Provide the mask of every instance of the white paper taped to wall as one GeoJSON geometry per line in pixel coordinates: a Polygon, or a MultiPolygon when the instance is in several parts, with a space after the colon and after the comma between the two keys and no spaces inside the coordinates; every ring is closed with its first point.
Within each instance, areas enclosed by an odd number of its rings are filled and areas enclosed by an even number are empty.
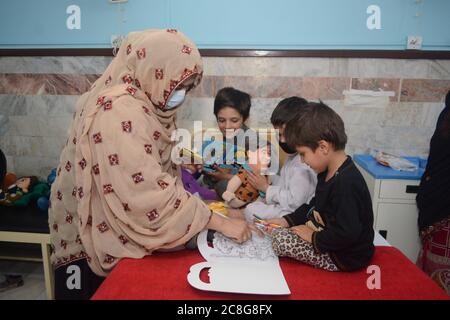
{"type": "Polygon", "coordinates": [[[207,230],[203,230],[198,236],[197,241],[199,250],[202,255],[207,261],[191,266],[190,271],[187,277],[189,283],[194,287],[201,290],[253,294],[284,295],[291,294],[283,274],[277,257],[273,251],[271,244],[271,239],[267,237],[260,237],[253,233],[252,239],[241,245],[234,242],[217,232],[216,233],[211,248],[208,244],[207,239],[207,230]],[[209,283],[203,282],[200,278],[201,269],[209,268],[209,283]]]}
{"type": "Polygon", "coordinates": [[[386,107],[389,103],[389,97],[395,96],[395,91],[380,91],[362,90],[358,90],[352,89],[343,91],[344,97],[344,106],[352,106],[370,108],[382,108],[386,107]]]}

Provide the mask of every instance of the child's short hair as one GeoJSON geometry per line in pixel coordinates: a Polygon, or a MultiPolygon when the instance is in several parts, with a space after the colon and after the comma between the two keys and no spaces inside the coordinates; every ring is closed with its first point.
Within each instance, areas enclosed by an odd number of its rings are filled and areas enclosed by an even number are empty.
{"type": "Polygon", "coordinates": [[[327,105],[320,101],[320,103],[310,102],[305,105],[286,126],[285,135],[287,143],[294,146],[306,146],[315,151],[318,146],[320,139],[332,144],[335,150],[344,150],[347,140],[343,121],[337,113],[327,105]]]}
{"type": "Polygon", "coordinates": [[[231,87],[226,87],[221,89],[220,89],[216,95],[214,102],[214,113],[217,118],[219,112],[222,108],[226,107],[230,107],[238,111],[243,118],[244,122],[248,119],[250,111],[251,103],[251,98],[249,94],[231,87]]]}
{"type": "Polygon", "coordinates": [[[271,122],[274,127],[281,127],[295,117],[295,116],[302,106],[306,105],[309,102],[305,99],[297,96],[291,96],[293,97],[286,98],[279,102],[273,112],[271,116],[271,122]]]}

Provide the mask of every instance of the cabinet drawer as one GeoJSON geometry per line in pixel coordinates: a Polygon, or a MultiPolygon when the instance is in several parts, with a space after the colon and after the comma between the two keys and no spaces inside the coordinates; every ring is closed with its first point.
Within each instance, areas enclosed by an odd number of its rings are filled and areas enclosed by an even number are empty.
{"type": "Polygon", "coordinates": [[[414,200],[416,196],[418,190],[418,186],[420,182],[419,180],[382,180],[380,184],[380,193],[379,197],[383,199],[397,199],[414,200]]]}

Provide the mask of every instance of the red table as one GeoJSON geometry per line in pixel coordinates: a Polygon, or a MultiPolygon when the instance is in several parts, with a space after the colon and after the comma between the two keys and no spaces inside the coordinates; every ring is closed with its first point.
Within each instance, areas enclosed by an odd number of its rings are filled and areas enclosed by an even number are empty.
{"type": "Polygon", "coordinates": [[[368,289],[366,283],[370,275],[364,270],[350,273],[338,272],[329,272],[313,268],[291,259],[281,258],[280,264],[292,295],[284,296],[250,295],[200,291],[190,286],[186,279],[190,266],[204,260],[198,251],[183,251],[168,253],[159,253],[140,259],[124,259],[117,265],[94,295],[92,299],[123,299],[192,300],[215,299],[287,299],[291,300],[342,299],[422,299],[430,300],[439,299],[449,299],[445,292],[441,289],[424,273],[412,263],[398,250],[392,247],[376,247],[376,251],[371,264],[380,266],[381,272],[381,289],[368,289]]]}

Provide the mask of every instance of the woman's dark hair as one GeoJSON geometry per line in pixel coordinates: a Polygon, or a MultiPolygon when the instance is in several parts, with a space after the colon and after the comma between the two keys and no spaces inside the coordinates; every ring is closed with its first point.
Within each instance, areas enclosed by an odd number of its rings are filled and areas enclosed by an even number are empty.
{"type": "Polygon", "coordinates": [[[274,127],[281,127],[295,117],[296,113],[300,110],[300,108],[308,103],[307,99],[295,96],[291,96],[293,97],[286,98],[279,102],[273,112],[271,116],[271,122],[274,127]]]}
{"type": "Polygon", "coordinates": [[[339,115],[332,109],[322,102],[317,103],[313,102],[310,102],[303,106],[293,119],[288,122],[285,129],[285,135],[287,143],[293,146],[305,146],[311,148],[313,151],[317,149],[319,140],[323,140],[332,144],[335,150],[344,150],[347,140],[343,121],[339,115]]]}
{"type": "Polygon", "coordinates": [[[219,90],[215,98],[214,103],[214,113],[217,119],[218,114],[221,109],[226,107],[230,107],[236,110],[243,117],[243,121],[247,120],[249,116],[251,104],[251,98],[249,94],[233,88],[234,87],[226,87],[219,90]]]}

